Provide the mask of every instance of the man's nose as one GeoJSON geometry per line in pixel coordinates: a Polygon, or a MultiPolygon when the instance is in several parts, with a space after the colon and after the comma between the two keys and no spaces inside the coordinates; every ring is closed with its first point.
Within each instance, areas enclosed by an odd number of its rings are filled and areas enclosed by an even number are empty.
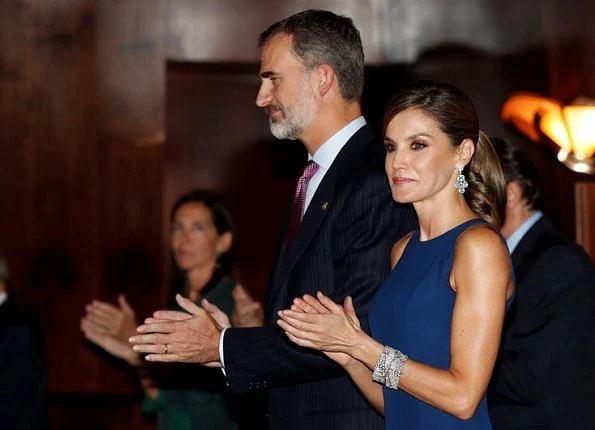
{"type": "Polygon", "coordinates": [[[257,106],[263,108],[267,106],[270,102],[272,98],[269,90],[267,89],[265,83],[261,84],[261,85],[257,94],[256,101],[255,101],[257,106]]]}

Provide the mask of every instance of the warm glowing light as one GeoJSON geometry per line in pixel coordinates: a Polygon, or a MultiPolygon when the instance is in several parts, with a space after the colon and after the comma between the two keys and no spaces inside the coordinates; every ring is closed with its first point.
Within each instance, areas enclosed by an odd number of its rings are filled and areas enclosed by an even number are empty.
{"type": "Polygon", "coordinates": [[[584,160],[592,157],[595,150],[595,106],[566,106],[563,110],[564,116],[573,146],[573,152],[578,159],[584,160]]]}
{"type": "Polygon", "coordinates": [[[561,107],[556,110],[553,110],[546,113],[540,118],[539,127],[543,133],[544,133],[562,149],[563,149],[567,152],[572,152],[573,150],[572,146],[564,120],[561,107]]]}
{"type": "Polygon", "coordinates": [[[560,103],[555,100],[529,93],[516,93],[507,99],[501,109],[501,119],[505,122],[511,122],[522,132],[535,142],[539,141],[539,132],[536,123],[535,118],[537,114],[542,116],[549,112],[559,111],[561,107],[560,103]]]}
{"type": "Polygon", "coordinates": [[[557,158],[568,167],[578,172],[585,173],[595,173],[595,162],[593,156],[595,152],[595,106],[582,106],[576,105],[564,106],[556,100],[536,94],[523,92],[511,95],[502,106],[501,117],[503,121],[511,123],[533,141],[538,142],[542,134],[546,136],[559,147],[557,158]]]}

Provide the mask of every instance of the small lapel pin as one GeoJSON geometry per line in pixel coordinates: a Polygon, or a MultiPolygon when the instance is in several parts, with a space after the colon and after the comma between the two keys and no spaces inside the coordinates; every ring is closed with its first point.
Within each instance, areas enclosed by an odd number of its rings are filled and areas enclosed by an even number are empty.
{"type": "Polygon", "coordinates": [[[321,207],[322,211],[325,211],[328,207],[329,204],[328,201],[326,202],[324,202],[321,207]]]}

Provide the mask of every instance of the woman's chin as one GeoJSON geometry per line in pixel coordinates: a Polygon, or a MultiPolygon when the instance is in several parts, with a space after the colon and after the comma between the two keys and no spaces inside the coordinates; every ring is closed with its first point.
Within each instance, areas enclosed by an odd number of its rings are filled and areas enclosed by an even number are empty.
{"type": "Polygon", "coordinates": [[[178,269],[185,272],[189,272],[195,269],[203,270],[208,267],[215,266],[215,263],[210,264],[210,262],[199,261],[187,259],[183,259],[177,260],[176,258],[175,262],[178,269]]]}
{"type": "Polygon", "coordinates": [[[192,269],[194,265],[193,263],[188,261],[182,260],[175,260],[177,268],[182,271],[186,272],[192,269]]]}
{"type": "Polygon", "coordinates": [[[409,196],[408,197],[405,193],[399,192],[394,192],[394,190],[391,194],[394,201],[400,204],[405,204],[412,203],[413,199],[409,196]]]}

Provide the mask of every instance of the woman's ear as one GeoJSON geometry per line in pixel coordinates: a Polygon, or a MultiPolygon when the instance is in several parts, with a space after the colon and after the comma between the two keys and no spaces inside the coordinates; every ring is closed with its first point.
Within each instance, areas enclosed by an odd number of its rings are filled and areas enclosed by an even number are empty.
{"type": "Polygon", "coordinates": [[[219,236],[216,246],[216,250],[218,254],[224,254],[230,251],[233,241],[233,234],[230,232],[226,232],[219,236]]]}
{"type": "Polygon", "coordinates": [[[464,166],[468,164],[473,156],[475,149],[472,139],[465,139],[457,148],[458,164],[464,166]]]}

